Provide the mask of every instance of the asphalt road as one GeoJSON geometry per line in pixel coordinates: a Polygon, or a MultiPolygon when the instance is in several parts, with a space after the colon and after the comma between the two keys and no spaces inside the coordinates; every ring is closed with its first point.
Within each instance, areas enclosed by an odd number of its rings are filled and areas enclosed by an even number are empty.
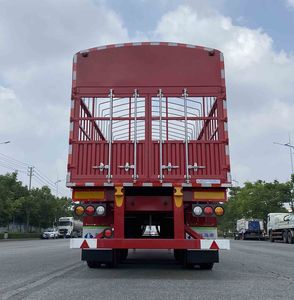
{"type": "Polygon", "coordinates": [[[80,251],[69,249],[69,240],[33,240],[29,241],[0,241],[0,299],[120,299],[253,299],[294,299],[294,244],[271,243],[262,241],[232,241],[232,250],[221,252],[219,264],[215,264],[214,269],[210,271],[185,269],[174,261],[172,251],[131,251],[129,260],[116,269],[88,269],[85,263],[80,261],[80,251]]]}

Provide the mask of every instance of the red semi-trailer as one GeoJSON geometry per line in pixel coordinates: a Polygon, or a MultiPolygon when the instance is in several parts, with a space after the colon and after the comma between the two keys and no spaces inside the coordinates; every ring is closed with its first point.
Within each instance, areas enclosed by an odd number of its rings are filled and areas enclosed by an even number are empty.
{"type": "Polygon", "coordinates": [[[144,42],[110,45],[77,52],[73,60],[73,73],[67,186],[71,188],[75,214],[83,218],[83,239],[71,239],[71,248],[82,248],[82,259],[92,268],[103,264],[115,266],[127,257],[128,249],[174,249],[175,258],[187,266],[199,265],[203,269],[211,269],[219,259],[219,249],[230,249],[229,241],[217,238],[217,217],[223,215],[224,211],[221,204],[226,201],[226,190],[231,184],[228,140],[227,109],[223,54],[218,50],[192,45],[158,42],[144,42]]]}

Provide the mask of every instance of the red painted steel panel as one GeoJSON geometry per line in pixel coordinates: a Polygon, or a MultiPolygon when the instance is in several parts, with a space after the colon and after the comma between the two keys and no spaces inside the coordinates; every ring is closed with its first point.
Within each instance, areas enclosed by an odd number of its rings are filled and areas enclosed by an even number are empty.
{"type": "Polygon", "coordinates": [[[221,86],[220,62],[219,60],[220,52],[216,49],[214,55],[210,56],[208,51],[202,49],[192,48],[176,47],[161,45],[154,46],[150,45],[144,46],[130,46],[113,48],[90,52],[86,56],[80,53],[77,54],[76,77],[76,87],[91,86],[107,86],[112,88],[125,86],[128,87],[133,86],[137,87],[146,86],[156,87],[173,86],[187,87],[188,86],[202,86],[221,86]]]}
{"type": "MultiPolygon", "coordinates": [[[[177,120],[175,116],[166,116],[171,106],[168,102],[168,97],[177,97],[182,100],[183,89],[188,88],[189,97],[201,97],[203,115],[201,119],[204,125],[198,139],[189,141],[188,146],[189,155],[188,160],[189,165],[196,163],[200,166],[205,166],[205,169],[189,170],[190,182],[195,185],[197,179],[216,179],[223,183],[227,182],[227,173],[229,169],[229,161],[225,154],[225,146],[228,142],[224,126],[226,114],[223,104],[225,97],[224,81],[221,77],[221,71],[224,67],[219,51],[215,49],[212,55],[202,47],[182,45],[172,46],[165,42],[155,46],[144,42],[141,46],[126,45],[119,47],[112,45],[101,50],[91,49],[85,54],[79,52],[73,68],[74,72],[73,93],[74,108],[71,113],[71,120],[74,125],[70,135],[70,141],[72,145],[72,155],[69,155],[69,168],[71,182],[82,185],[88,182],[103,185],[107,180],[108,169],[101,170],[92,168],[101,164],[107,165],[109,146],[107,138],[103,138],[99,132],[97,115],[91,114],[98,100],[87,107],[80,101],[84,97],[88,99],[96,97],[108,98],[110,88],[113,89],[116,97],[125,97],[130,104],[134,89],[138,89],[140,96],[145,99],[145,116],[137,119],[145,122],[145,129],[144,138],[137,143],[137,172],[138,178],[135,184],[149,182],[158,185],[160,171],[159,144],[158,140],[152,140],[152,122],[158,119],[158,115],[154,117],[151,106],[153,97],[157,97],[158,88],[162,88],[164,95],[164,124],[168,124],[168,120],[177,120]],[[205,97],[216,101],[205,104],[205,97]]],[[[163,155],[162,159],[163,165],[179,166],[179,169],[163,170],[164,177],[162,182],[171,182],[175,184],[185,183],[186,168],[185,145],[183,140],[169,140],[163,142],[162,149],[163,155]]],[[[118,167],[127,164],[134,165],[134,141],[116,140],[112,142],[110,180],[114,184],[133,181],[134,171],[131,167],[128,171],[118,167]]],[[[133,110],[129,108],[129,124],[134,121],[131,116],[133,110]]],[[[113,118],[118,121],[127,119],[117,115],[113,118]]],[[[180,120],[184,121],[183,117],[176,117],[180,120]]],[[[184,131],[180,136],[184,139],[184,131]]],[[[168,134],[172,131],[167,128],[168,134]]],[[[107,123],[108,118],[103,118],[107,123]]]]}

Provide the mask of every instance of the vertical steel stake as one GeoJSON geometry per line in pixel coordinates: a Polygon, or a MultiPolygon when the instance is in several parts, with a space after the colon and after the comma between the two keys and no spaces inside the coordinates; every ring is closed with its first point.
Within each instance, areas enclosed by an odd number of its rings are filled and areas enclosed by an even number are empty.
{"type": "Polygon", "coordinates": [[[114,95],[113,93],[113,89],[110,89],[109,99],[110,101],[110,110],[109,127],[109,139],[108,143],[109,145],[108,162],[108,172],[107,177],[109,183],[111,180],[111,163],[112,145],[112,141],[113,135],[112,130],[113,108],[113,99],[114,95]]]}
{"type": "Polygon", "coordinates": [[[188,96],[187,89],[184,89],[183,95],[184,99],[184,108],[185,126],[185,166],[186,172],[185,176],[186,180],[186,183],[189,183],[190,179],[189,170],[189,163],[188,142],[188,134],[187,129],[188,131],[187,125],[188,127],[187,120],[187,98],[188,96]]]}

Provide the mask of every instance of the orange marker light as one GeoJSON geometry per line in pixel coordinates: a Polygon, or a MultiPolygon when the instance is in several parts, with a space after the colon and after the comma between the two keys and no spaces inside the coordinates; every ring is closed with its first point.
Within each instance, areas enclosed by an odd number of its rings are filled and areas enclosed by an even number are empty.
{"type": "Polygon", "coordinates": [[[80,206],[76,206],[74,210],[76,215],[79,216],[83,215],[85,210],[84,211],[84,207],[79,205],[80,206]]]}
{"type": "Polygon", "coordinates": [[[224,215],[224,209],[221,207],[219,206],[215,208],[215,213],[217,216],[221,216],[224,215]]]}

